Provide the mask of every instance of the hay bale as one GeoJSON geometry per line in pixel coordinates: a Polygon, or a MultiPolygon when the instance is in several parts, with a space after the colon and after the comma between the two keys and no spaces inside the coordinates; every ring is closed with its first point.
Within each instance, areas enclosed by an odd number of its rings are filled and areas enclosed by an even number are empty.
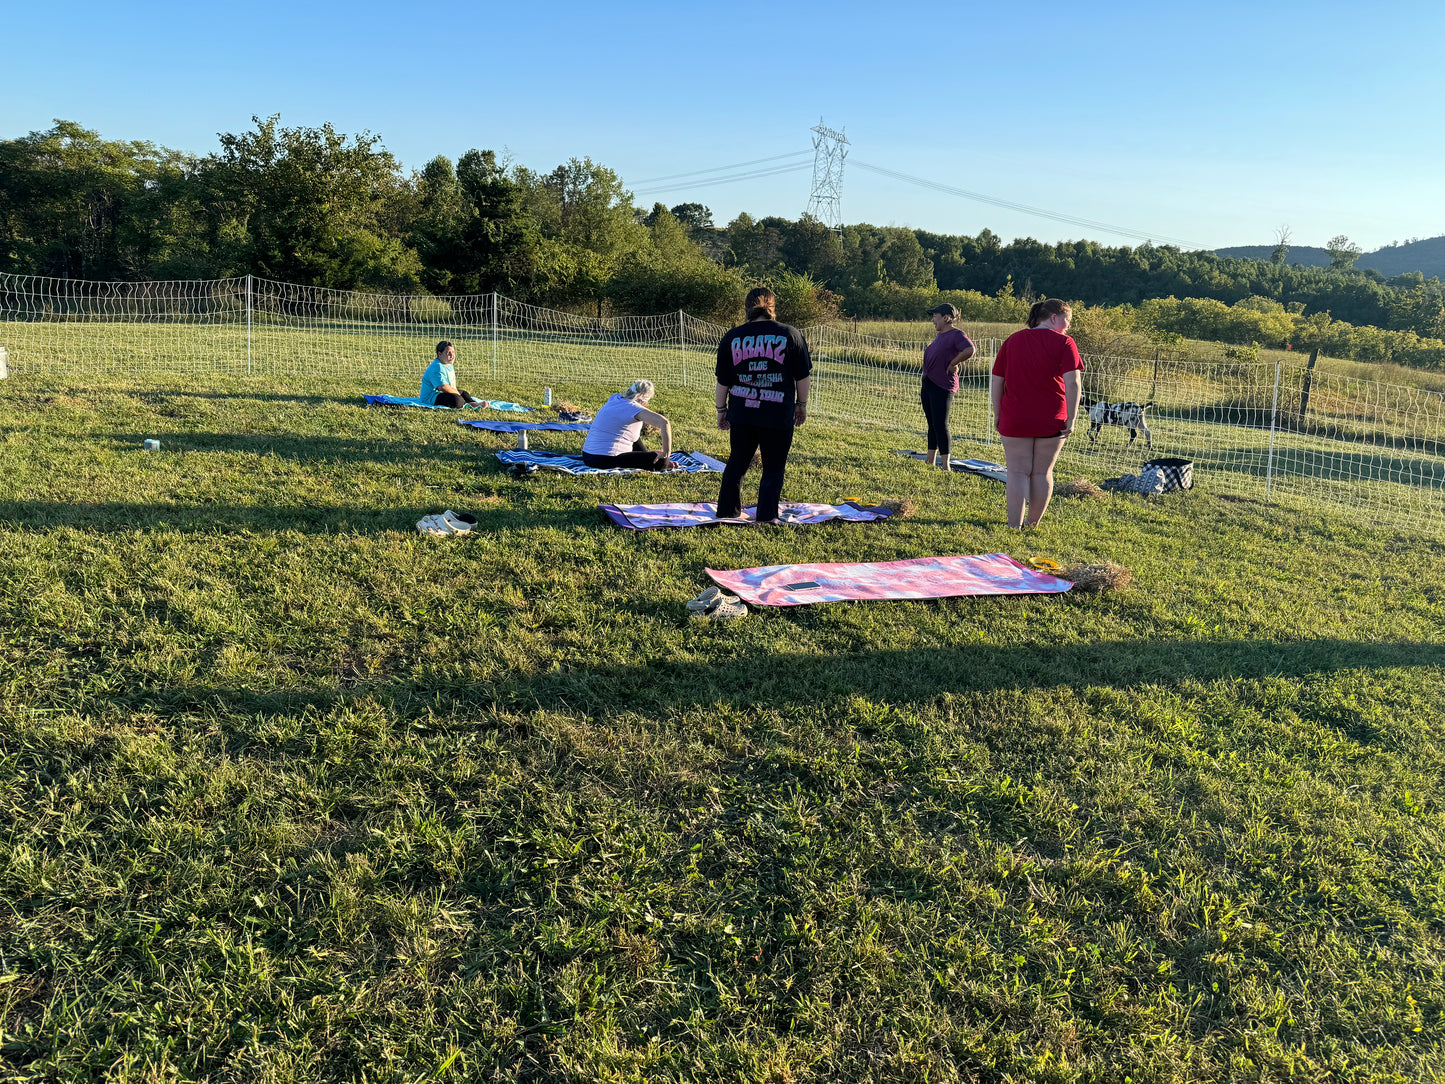
{"type": "Polygon", "coordinates": [[[1107,493],[1087,478],[1080,477],[1068,482],[1056,485],[1054,491],[1055,496],[1065,498],[1083,498],[1094,499],[1106,497],[1107,493]]]}
{"type": "Polygon", "coordinates": [[[1057,574],[1062,578],[1073,582],[1076,590],[1086,592],[1100,592],[1108,590],[1122,590],[1128,587],[1132,579],[1132,572],[1124,567],[1107,561],[1099,564],[1075,565],[1057,574]]]}

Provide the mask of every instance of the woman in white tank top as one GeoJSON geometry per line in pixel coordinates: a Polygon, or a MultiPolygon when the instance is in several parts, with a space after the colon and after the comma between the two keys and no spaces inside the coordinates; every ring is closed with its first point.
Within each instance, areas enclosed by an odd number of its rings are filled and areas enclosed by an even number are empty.
{"type": "Polygon", "coordinates": [[[672,438],[670,423],[666,417],[646,408],[655,392],[654,384],[647,380],[637,380],[623,393],[613,395],[595,414],[584,442],[582,457],[586,465],[598,468],[626,467],[660,471],[675,468],[670,461],[672,438]],[[644,424],[655,425],[661,432],[663,448],[659,451],[648,451],[640,438],[644,424]]]}

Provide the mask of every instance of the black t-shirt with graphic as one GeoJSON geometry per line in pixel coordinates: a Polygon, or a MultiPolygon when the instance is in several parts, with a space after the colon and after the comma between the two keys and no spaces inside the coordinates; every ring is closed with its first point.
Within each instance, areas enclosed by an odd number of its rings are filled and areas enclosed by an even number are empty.
{"type": "Polygon", "coordinates": [[[716,378],[719,385],[729,388],[728,417],[730,422],[773,428],[791,428],[794,424],[796,382],[810,375],[812,367],[808,344],[797,328],[772,320],[754,320],[734,328],[720,339],[717,357],[716,378]]]}

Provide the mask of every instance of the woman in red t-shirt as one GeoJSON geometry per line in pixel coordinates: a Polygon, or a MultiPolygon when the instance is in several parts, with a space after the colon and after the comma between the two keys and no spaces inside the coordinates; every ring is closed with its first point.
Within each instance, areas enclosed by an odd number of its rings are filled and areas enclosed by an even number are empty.
{"type": "Polygon", "coordinates": [[[1046,511],[1053,489],[1052,469],[1074,424],[1080,400],[1079,373],[1084,369],[1075,341],[1066,334],[1071,322],[1071,307],[1057,299],[1048,299],[1031,306],[1028,328],[1015,333],[1000,346],[992,371],[991,398],[996,427],[1003,441],[1007,475],[1006,500],[1009,527],[1020,528],[1024,525],[1024,509],[1028,506],[1028,526],[1036,526],[1046,511]]]}

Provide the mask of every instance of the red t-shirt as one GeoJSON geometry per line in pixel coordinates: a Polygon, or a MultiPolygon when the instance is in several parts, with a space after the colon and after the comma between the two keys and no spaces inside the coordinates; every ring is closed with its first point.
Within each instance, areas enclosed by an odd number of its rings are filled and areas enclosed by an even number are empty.
{"type": "Polygon", "coordinates": [[[1002,436],[1021,438],[1051,437],[1059,433],[1067,424],[1064,373],[1085,368],[1072,337],[1047,328],[1022,329],[1010,336],[999,348],[991,373],[1004,379],[1004,388],[999,407],[998,430],[1002,436]]]}

